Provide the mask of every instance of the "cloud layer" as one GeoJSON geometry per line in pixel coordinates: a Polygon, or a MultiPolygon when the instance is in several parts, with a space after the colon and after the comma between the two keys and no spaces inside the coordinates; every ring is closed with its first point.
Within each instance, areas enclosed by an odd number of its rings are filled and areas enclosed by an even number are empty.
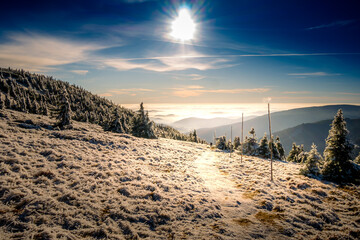
{"type": "Polygon", "coordinates": [[[196,86],[188,86],[180,88],[173,88],[172,91],[173,89],[172,95],[184,98],[197,96],[208,93],[230,94],[249,93],[262,93],[270,91],[270,89],[268,88],[261,88],[241,89],[205,89],[204,87],[195,85],[196,86]]]}
{"type": "Polygon", "coordinates": [[[92,51],[100,49],[101,47],[94,44],[85,44],[82,42],[76,42],[65,39],[60,39],[52,36],[48,36],[33,34],[14,34],[9,36],[10,41],[0,45],[0,65],[4,66],[8,66],[16,68],[22,68],[33,71],[47,71],[55,66],[77,62],[87,60],[88,58],[88,54],[92,51]]]}

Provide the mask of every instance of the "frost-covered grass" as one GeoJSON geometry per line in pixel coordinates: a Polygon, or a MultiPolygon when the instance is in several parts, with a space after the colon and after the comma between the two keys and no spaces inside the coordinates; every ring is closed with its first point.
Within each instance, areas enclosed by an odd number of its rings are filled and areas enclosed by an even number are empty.
{"type": "Polygon", "coordinates": [[[46,117],[12,111],[1,111],[0,128],[0,238],[35,239],[80,239],[84,238],[113,239],[130,239],[137,238],[160,239],[203,236],[211,236],[215,234],[209,226],[215,219],[220,218],[220,212],[216,207],[216,203],[210,199],[209,193],[199,192],[201,185],[198,178],[192,174],[192,163],[203,151],[204,146],[164,139],[155,140],[141,139],[130,136],[105,132],[97,125],[74,122],[74,129],[59,131],[47,129],[52,121],[46,117]]]}
{"type": "Polygon", "coordinates": [[[74,122],[74,129],[60,131],[51,129],[52,120],[46,117],[6,110],[0,110],[0,239],[206,239],[326,239],[331,237],[343,239],[360,239],[360,189],[357,185],[344,187],[299,175],[300,165],[278,161],[274,162],[274,183],[269,182],[269,160],[246,156],[242,164],[236,154],[230,159],[228,154],[211,149],[204,145],[165,139],[152,140],[136,138],[129,135],[105,132],[97,125],[74,122]]]}
{"type": "Polygon", "coordinates": [[[241,164],[239,154],[230,159],[228,154],[221,153],[219,162],[217,163],[219,170],[227,172],[234,183],[238,190],[236,194],[247,200],[250,199],[253,205],[246,210],[246,217],[242,216],[239,221],[241,225],[246,225],[247,230],[251,236],[259,238],[270,238],[279,239],[283,238],[306,239],[360,239],[360,186],[342,186],[328,182],[306,177],[299,174],[299,170],[302,166],[299,164],[280,161],[274,161],[273,165],[274,173],[274,182],[270,182],[270,160],[263,159],[245,156],[241,164]],[[257,226],[260,222],[262,230],[257,226]]]}

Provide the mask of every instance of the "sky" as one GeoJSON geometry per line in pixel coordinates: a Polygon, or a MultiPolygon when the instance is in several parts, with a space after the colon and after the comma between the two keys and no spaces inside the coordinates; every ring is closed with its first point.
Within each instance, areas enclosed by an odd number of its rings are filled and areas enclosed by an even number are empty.
{"type": "Polygon", "coordinates": [[[274,103],[315,104],[360,103],[360,3],[353,1],[263,0],[154,1],[149,0],[67,1],[13,1],[2,2],[2,13],[0,17],[0,66],[18,68],[53,76],[58,79],[67,81],[120,104],[171,104],[252,104],[270,101],[274,103]],[[192,38],[184,41],[173,36],[173,22],[177,20],[182,9],[186,9],[196,29],[192,38]]]}

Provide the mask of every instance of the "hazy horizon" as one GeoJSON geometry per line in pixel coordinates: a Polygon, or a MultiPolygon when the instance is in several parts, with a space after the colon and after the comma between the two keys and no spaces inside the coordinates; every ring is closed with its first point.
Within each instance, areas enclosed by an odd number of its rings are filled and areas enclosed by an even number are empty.
{"type": "MultiPolygon", "coordinates": [[[[197,104],[199,103],[187,104],[154,104],[145,102],[144,104],[145,110],[149,111],[149,117],[157,123],[170,124],[183,119],[190,118],[199,118],[206,119],[219,118],[240,119],[243,112],[245,117],[254,116],[260,116],[268,113],[267,103],[233,103],[217,104],[211,103],[207,104],[205,103],[197,104]]],[[[280,111],[306,107],[330,105],[360,105],[360,103],[329,103],[327,104],[323,103],[270,103],[271,113],[280,111]]],[[[139,104],[119,104],[122,106],[137,111],[139,108],[139,104]]]]}

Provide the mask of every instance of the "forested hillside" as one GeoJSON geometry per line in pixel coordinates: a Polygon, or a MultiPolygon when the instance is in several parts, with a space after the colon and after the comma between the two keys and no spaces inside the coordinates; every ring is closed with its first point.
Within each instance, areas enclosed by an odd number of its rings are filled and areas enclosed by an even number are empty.
{"type": "MultiPolygon", "coordinates": [[[[343,110],[345,118],[354,119],[360,119],[360,106],[352,105],[327,105],[323,106],[300,108],[294,109],[271,113],[272,132],[276,132],[297,126],[304,123],[312,123],[320,121],[332,119],[338,110],[339,109],[343,110]]],[[[230,125],[226,125],[213,128],[209,128],[197,129],[198,136],[210,142],[213,138],[215,131],[217,136],[225,135],[230,136],[231,125],[232,126],[233,134],[238,137],[241,133],[241,121],[230,125]]],[[[266,131],[269,136],[268,119],[268,115],[263,115],[247,121],[244,121],[244,130],[246,134],[253,127],[260,138],[266,131]]]]}
{"type": "MultiPolygon", "coordinates": [[[[304,151],[310,151],[312,143],[315,143],[319,152],[323,152],[325,148],[325,140],[328,135],[329,131],[329,127],[332,121],[333,120],[325,120],[319,122],[302,124],[292,128],[290,128],[274,133],[275,136],[279,136],[285,149],[287,153],[291,150],[292,143],[294,142],[299,145],[304,144],[304,151]]],[[[359,131],[360,133],[360,119],[346,119],[347,127],[349,131],[349,138],[352,143],[356,146],[353,152],[354,156],[357,156],[359,152],[360,140],[359,131]]]]}
{"type": "MultiPolygon", "coordinates": [[[[133,111],[120,106],[107,99],[98,96],[78,86],[72,85],[66,82],[42,75],[30,73],[23,70],[19,70],[0,68],[0,109],[6,108],[23,112],[45,115],[49,115],[54,110],[58,109],[63,103],[63,97],[66,96],[69,102],[72,113],[72,119],[76,121],[94,123],[100,125],[106,130],[115,130],[111,127],[116,120],[116,124],[121,124],[121,128],[116,128],[117,133],[118,132],[136,135],[133,128],[137,113],[133,111]]],[[[152,124],[153,130],[157,137],[161,137],[187,141],[195,141],[192,137],[181,133],[173,128],[167,126],[152,124]]]]}

